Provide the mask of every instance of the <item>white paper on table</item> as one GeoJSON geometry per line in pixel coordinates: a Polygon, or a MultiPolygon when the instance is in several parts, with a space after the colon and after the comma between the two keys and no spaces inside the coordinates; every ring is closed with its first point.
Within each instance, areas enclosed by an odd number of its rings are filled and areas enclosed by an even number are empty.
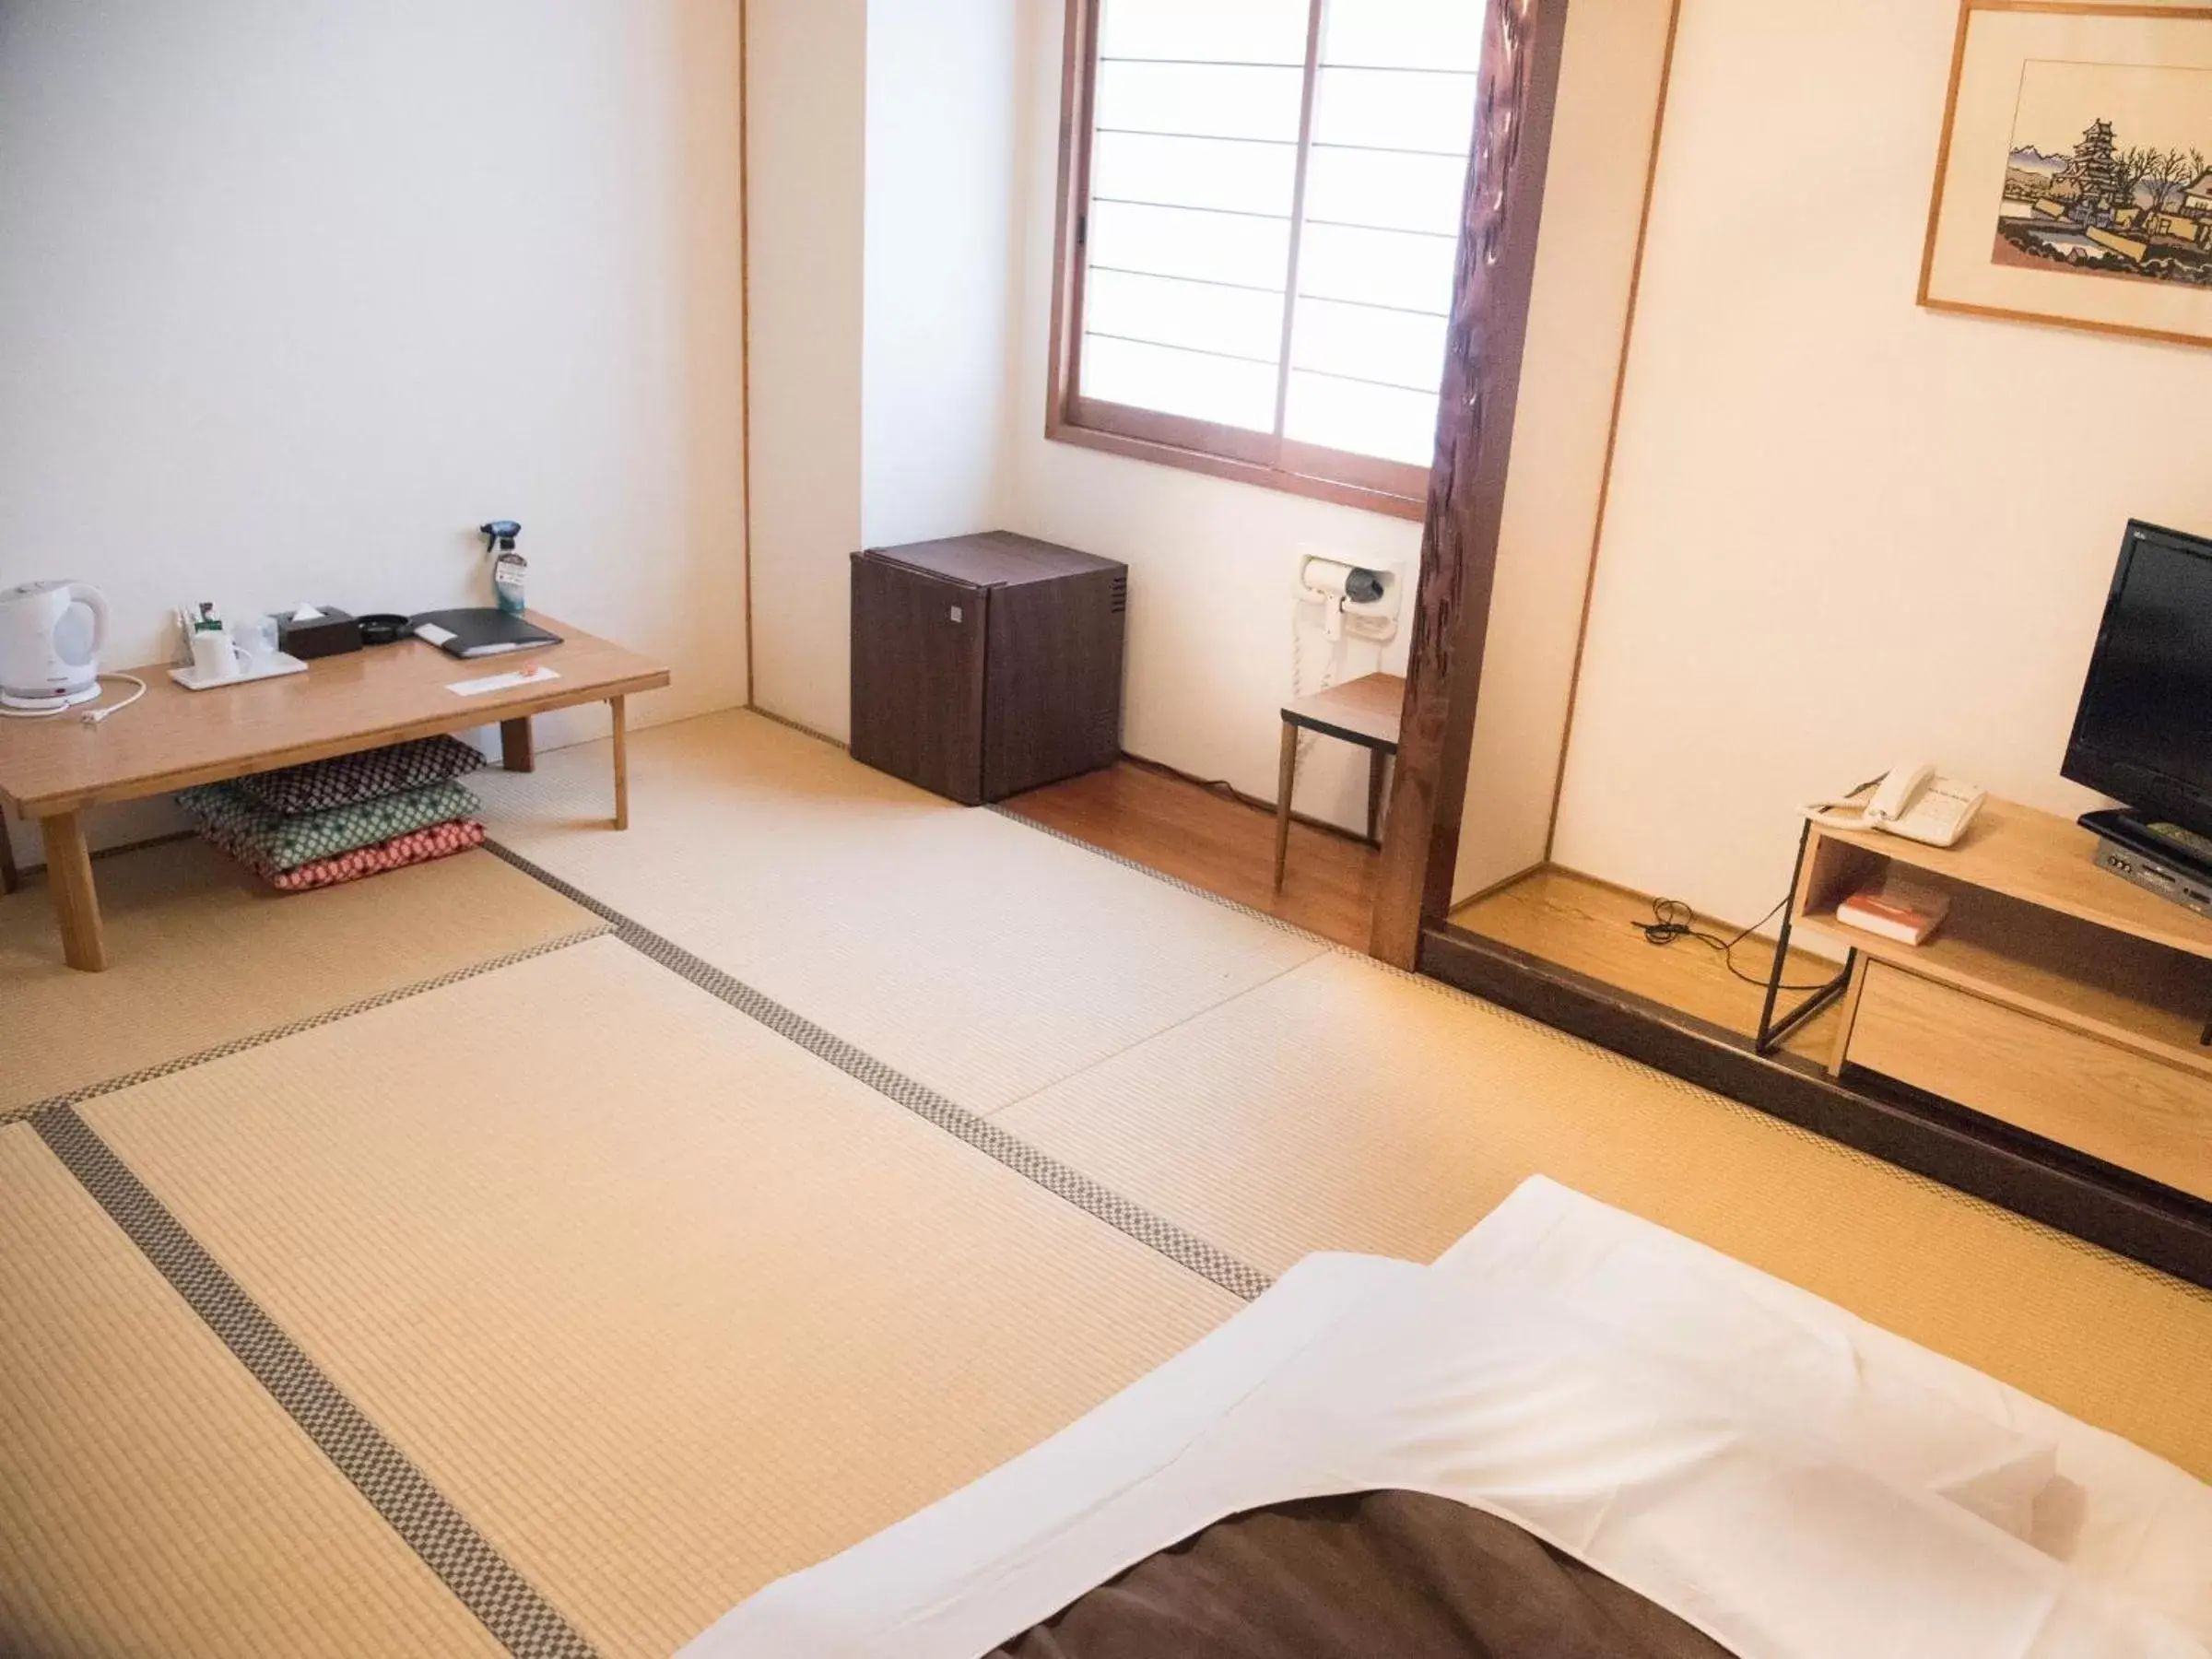
{"type": "Polygon", "coordinates": [[[469,680],[450,683],[447,688],[461,697],[471,697],[560,677],[557,671],[541,665],[508,673],[469,680]]]}

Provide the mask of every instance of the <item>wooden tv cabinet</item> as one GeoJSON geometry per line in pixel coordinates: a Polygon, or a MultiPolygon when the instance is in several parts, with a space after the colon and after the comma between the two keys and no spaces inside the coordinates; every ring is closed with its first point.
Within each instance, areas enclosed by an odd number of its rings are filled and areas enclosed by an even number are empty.
{"type": "Polygon", "coordinates": [[[1811,826],[1793,901],[1793,924],[1854,952],[1830,1070],[1861,1066],[2206,1201],[2212,1194],[2212,922],[2132,886],[2094,865],[2095,837],[2068,819],[1992,799],[1958,847],[1938,849],[1879,832],[1811,826]],[[1911,880],[1948,893],[1952,909],[1938,934],[1920,947],[1888,941],[1837,921],[1836,905],[1894,866],[1910,866],[1911,880]]]}

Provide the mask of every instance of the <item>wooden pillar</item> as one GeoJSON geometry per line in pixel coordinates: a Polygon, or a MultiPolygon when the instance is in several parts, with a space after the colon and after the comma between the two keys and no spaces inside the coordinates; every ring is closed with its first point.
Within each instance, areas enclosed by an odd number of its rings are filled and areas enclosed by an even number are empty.
{"type": "Polygon", "coordinates": [[[1416,968],[1423,923],[1441,919],[1449,907],[1490,606],[1565,26],[1567,0],[1489,0],[1472,157],[1465,201],[1437,435],[1410,640],[1406,698],[1371,933],[1372,954],[1401,968],[1416,968]]]}
{"type": "Polygon", "coordinates": [[[0,895],[12,894],[19,890],[21,882],[7,829],[8,815],[4,808],[0,808],[0,895]]]}

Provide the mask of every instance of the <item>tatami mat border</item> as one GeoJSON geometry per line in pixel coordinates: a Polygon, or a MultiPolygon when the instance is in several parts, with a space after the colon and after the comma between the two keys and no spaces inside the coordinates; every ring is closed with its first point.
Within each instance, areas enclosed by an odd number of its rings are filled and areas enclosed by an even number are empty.
{"type": "Polygon", "coordinates": [[[1270,1287],[1271,1277],[1101,1183],[864,1051],[494,841],[484,847],[520,871],[611,924],[616,936],[655,962],[1034,1183],[1242,1300],[1254,1300],[1270,1287]]]}
{"type": "Polygon", "coordinates": [[[42,1111],[33,1125],[49,1147],[207,1325],[420,1558],[517,1659],[595,1659],[595,1651],[485,1539],[238,1285],[70,1105],[42,1111]]]}
{"type": "Polygon", "coordinates": [[[11,1109],[0,1110],[0,1125],[28,1119],[166,1077],[456,983],[593,939],[605,936],[614,929],[602,924],[370,996],[174,1059],[11,1109]]]}

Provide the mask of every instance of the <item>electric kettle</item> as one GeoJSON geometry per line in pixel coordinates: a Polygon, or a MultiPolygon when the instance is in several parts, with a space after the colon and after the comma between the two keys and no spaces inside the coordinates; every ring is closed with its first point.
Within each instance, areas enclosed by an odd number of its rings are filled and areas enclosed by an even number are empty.
{"type": "Polygon", "coordinates": [[[95,700],[100,694],[98,656],[107,636],[110,612],[102,594],[87,583],[68,581],[33,582],[0,592],[0,707],[29,712],[51,712],[95,700]]]}

